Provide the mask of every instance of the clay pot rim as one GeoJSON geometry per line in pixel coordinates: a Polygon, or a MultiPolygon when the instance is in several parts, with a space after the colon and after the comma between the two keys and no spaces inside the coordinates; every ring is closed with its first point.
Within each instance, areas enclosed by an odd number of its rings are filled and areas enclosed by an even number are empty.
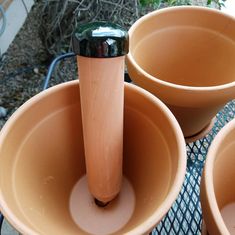
{"type": "MultiPolygon", "coordinates": [[[[125,233],[129,235],[142,234],[146,232],[146,228],[152,229],[156,225],[156,221],[160,221],[160,220],[167,212],[170,208],[177,197],[181,189],[184,180],[186,169],[187,158],[186,151],[186,146],[183,134],[181,129],[175,117],[162,101],[157,98],[149,92],[135,85],[131,84],[125,83],[125,87],[129,89],[135,90],[140,93],[153,102],[162,109],[166,116],[166,117],[170,122],[175,133],[177,143],[178,147],[178,164],[176,174],[174,180],[166,198],[156,211],[144,222],[140,224],[134,229],[127,233],[125,233]]],[[[34,104],[42,99],[46,96],[58,92],[66,87],[73,86],[80,83],[76,80],[56,85],[36,95],[27,101],[13,113],[9,120],[5,124],[0,133],[0,146],[3,144],[5,137],[8,133],[14,126],[15,121],[29,108],[34,104]]],[[[1,187],[0,190],[0,209],[2,213],[9,222],[21,233],[27,235],[39,235],[28,227],[23,224],[14,214],[5,201],[1,187]]]]}
{"type": "Polygon", "coordinates": [[[213,140],[208,152],[205,165],[203,172],[204,176],[204,180],[203,178],[205,184],[204,189],[207,200],[208,205],[212,215],[221,234],[228,235],[230,234],[225,224],[217,204],[214,188],[213,179],[214,162],[216,161],[216,157],[219,150],[219,148],[228,134],[235,130],[235,119],[226,124],[217,135],[214,140],[213,140]]]}
{"type": "MultiPolygon", "coordinates": [[[[205,86],[201,87],[193,86],[181,85],[165,81],[153,76],[148,73],[138,65],[131,53],[131,49],[127,55],[128,58],[134,66],[138,71],[139,73],[143,75],[150,80],[163,86],[168,87],[179,90],[190,91],[195,93],[199,92],[210,92],[217,91],[219,90],[224,91],[224,89],[229,89],[235,86],[235,81],[220,85],[212,86],[205,86]]],[[[202,11],[210,13],[212,12],[220,15],[231,20],[235,21],[235,17],[232,16],[218,10],[199,6],[175,6],[173,7],[169,7],[154,11],[145,15],[139,19],[130,27],[129,32],[130,39],[132,35],[136,28],[145,21],[160,14],[167,13],[165,12],[187,11],[187,10],[202,11]]]]}

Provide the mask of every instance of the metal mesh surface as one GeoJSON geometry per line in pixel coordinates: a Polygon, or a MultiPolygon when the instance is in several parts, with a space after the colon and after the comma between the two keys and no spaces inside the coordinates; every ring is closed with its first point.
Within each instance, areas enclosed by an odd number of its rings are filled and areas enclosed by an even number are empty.
{"type": "MultiPolygon", "coordinates": [[[[184,182],[180,193],[177,199],[167,214],[152,232],[151,235],[196,235],[201,234],[202,216],[200,200],[200,185],[202,170],[205,162],[208,149],[212,141],[216,135],[225,124],[232,120],[235,116],[235,100],[228,103],[216,116],[216,121],[210,133],[203,138],[193,143],[187,144],[187,169],[184,182]]],[[[49,69],[47,78],[45,80],[44,89],[46,89],[53,71],[58,61],[75,55],[72,53],[67,54],[56,58],[51,65],[49,69]]],[[[125,76],[125,81],[130,82],[128,76],[125,76]]],[[[1,216],[0,218],[0,227],[1,225],[1,216]]]]}

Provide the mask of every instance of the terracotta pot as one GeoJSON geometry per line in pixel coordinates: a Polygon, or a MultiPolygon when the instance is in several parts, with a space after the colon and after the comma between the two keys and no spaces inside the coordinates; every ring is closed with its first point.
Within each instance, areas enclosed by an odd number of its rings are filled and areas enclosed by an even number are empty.
{"type": "MultiPolygon", "coordinates": [[[[0,209],[12,225],[23,234],[49,234],[64,235],[87,234],[76,225],[71,216],[69,208],[69,199],[74,185],[85,173],[84,151],[83,142],[80,103],[78,81],[73,81],[50,88],[31,99],[16,111],[1,131],[0,138],[0,209]]],[[[114,234],[144,234],[151,230],[167,212],[176,198],[180,190],[186,169],[186,150],[183,135],[177,122],[172,114],[162,102],[146,91],[133,85],[125,84],[125,91],[124,154],[124,164],[123,168],[124,174],[133,187],[135,196],[135,206],[133,214],[127,224],[114,234]]]]}
{"type": "Polygon", "coordinates": [[[235,64],[235,19],[217,10],[199,7],[184,6],[168,8],[149,13],[135,22],[129,31],[130,41],[130,51],[127,57],[128,71],[133,82],[151,92],[162,100],[171,110],[179,122],[185,137],[191,137],[199,134],[206,129],[213,118],[224,104],[235,97],[235,72],[234,68],[235,64]]]}
{"type": "Polygon", "coordinates": [[[201,186],[201,200],[203,216],[206,226],[207,230],[210,235],[227,235],[235,233],[235,186],[234,188],[235,180],[235,173],[234,169],[235,163],[235,157],[234,153],[235,149],[235,120],[233,120],[222,129],[215,138],[212,143],[209,149],[204,170],[203,175],[201,186]]]}

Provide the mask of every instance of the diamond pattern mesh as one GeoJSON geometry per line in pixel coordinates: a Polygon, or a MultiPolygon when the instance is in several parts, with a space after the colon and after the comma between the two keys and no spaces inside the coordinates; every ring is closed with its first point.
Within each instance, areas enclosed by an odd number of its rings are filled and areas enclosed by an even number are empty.
{"type": "Polygon", "coordinates": [[[183,234],[192,235],[196,235],[201,234],[202,216],[200,200],[199,196],[200,194],[200,184],[202,171],[205,161],[207,152],[210,145],[215,136],[223,126],[234,118],[235,114],[235,100],[228,103],[216,116],[216,120],[215,124],[213,128],[208,135],[203,138],[193,143],[187,144],[187,170],[182,188],[180,193],[177,199],[167,214],[155,229],[150,233],[153,235],[179,235],[183,234]]]}

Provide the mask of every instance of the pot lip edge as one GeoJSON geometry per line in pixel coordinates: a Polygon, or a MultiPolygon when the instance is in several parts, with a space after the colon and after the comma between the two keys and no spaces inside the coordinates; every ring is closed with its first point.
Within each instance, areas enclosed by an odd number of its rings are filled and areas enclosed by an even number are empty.
{"type": "Polygon", "coordinates": [[[137,74],[138,73],[149,80],[164,87],[173,89],[179,91],[189,92],[196,93],[200,93],[205,92],[203,93],[221,92],[225,93],[225,90],[234,89],[235,89],[235,81],[219,85],[213,86],[207,86],[199,87],[193,86],[181,85],[165,81],[151,75],[141,68],[134,59],[130,51],[127,55],[127,60],[129,60],[131,62],[134,69],[135,70],[137,70],[137,74]]]}
{"type": "Polygon", "coordinates": [[[14,215],[14,214],[7,204],[6,203],[1,191],[0,189],[0,199],[1,203],[0,206],[0,210],[4,217],[16,230],[22,234],[29,235],[37,235],[39,234],[34,231],[38,229],[33,230],[28,226],[25,225],[22,221],[18,219],[18,217],[14,215]]]}

